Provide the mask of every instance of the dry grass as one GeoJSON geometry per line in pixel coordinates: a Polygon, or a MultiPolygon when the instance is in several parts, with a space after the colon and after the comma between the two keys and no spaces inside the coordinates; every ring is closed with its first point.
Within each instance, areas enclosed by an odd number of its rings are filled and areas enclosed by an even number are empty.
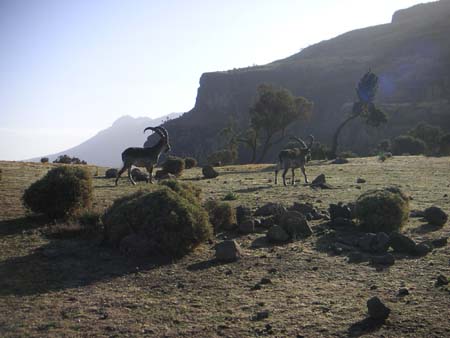
{"type": "MultiPolygon", "coordinates": [[[[316,234],[307,240],[280,246],[251,246],[263,233],[235,237],[247,254],[240,262],[219,265],[213,261],[214,243],[201,246],[196,252],[176,262],[131,260],[93,241],[80,238],[58,239],[46,235],[51,222],[28,214],[22,207],[20,199],[25,188],[43,175],[53,164],[0,162],[3,175],[0,185],[0,336],[11,337],[75,336],[186,337],[244,337],[263,336],[294,337],[299,334],[308,337],[332,336],[343,337],[360,335],[394,337],[444,337],[450,335],[450,290],[446,287],[434,287],[434,281],[440,273],[450,277],[450,246],[441,248],[422,258],[397,257],[396,265],[379,271],[366,263],[348,264],[345,256],[336,256],[320,249],[322,238],[319,221],[311,223],[316,234]],[[386,324],[371,331],[359,332],[358,327],[366,316],[366,300],[376,294],[393,310],[386,324]],[[265,276],[273,282],[256,291],[251,288],[265,276]],[[260,321],[252,320],[257,312],[269,310],[269,318],[260,321]],[[410,290],[410,296],[396,297],[397,290],[404,285],[410,290]]],[[[437,204],[449,213],[450,158],[394,157],[382,163],[373,158],[352,159],[346,165],[330,165],[325,162],[314,162],[306,169],[311,180],[322,172],[333,190],[315,190],[301,183],[287,187],[273,185],[273,172],[270,165],[232,166],[217,168],[221,175],[216,179],[203,181],[200,168],[187,170],[182,179],[201,186],[205,198],[221,199],[231,191],[239,197],[230,204],[256,207],[270,201],[276,201],[288,205],[294,202],[310,202],[320,209],[326,209],[330,203],[354,201],[363,191],[396,184],[413,197],[411,209],[421,209],[437,204]],[[358,176],[367,179],[367,184],[356,184],[358,176]]],[[[100,213],[116,198],[140,189],[155,189],[150,185],[143,183],[133,186],[124,178],[116,189],[113,179],[94,178],[95,192],[94,209],[100,213]]],[[[405,232],[417,241],[449,235],[449,225],[432,232],[417,219],[410,219],[405,232]]],[[[99,176],[104,175],[104,168],[99,168],[99,176]]]]}

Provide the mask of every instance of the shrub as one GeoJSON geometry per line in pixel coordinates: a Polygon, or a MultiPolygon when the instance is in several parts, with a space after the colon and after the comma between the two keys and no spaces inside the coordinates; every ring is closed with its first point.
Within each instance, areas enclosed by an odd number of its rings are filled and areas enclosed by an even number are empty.
{"type": "Polygon", "coordinates": [[[143,181],[147,182],[148,180],[148,175],[149,174],[145,173],[138,168],[133,168],[131,172],[131,175],[134,181],[139,182],[143,181]]]}
{"type": "Polygon", "coordinates": [[[390,152],[391,150],[391,141],[389,139],[385,139],[381,141],[380,142],[377,147],[377,151],[378,150],[381,152],[390,152]]]}
{"type": "Polygon", "coordinates": [[[48,163],[49,162],[49,158],[47,157],[42,157],[40,160],[41,163],[48,163]]]}
{"type": "Polygon", "coordinates": [[[25,206],[34,212],[46,214],[50,218],[58,218],[76,215],[82,210],[89,207],[91,205],[93,193],[92,184],[92,176],[88,170],[77,167],[60,166],[52,169],[41,179],[33,183],[25,191],[23,197],[23,202],[25,206]]]}
{"type": "Polygon", "coordinates": [[[330,148],[326,145],[319,142],[315,142],[312,147],[311,150],[311,158],[314,160],[326,160],[328,157],[329,152],[330,154],[330,148]]]}
{"type": "Polygon", "coordinates": [[[219,202],[215,200],[211,200],[206,203],[205,207],[209,214],[209,219],[211,223],[214,227],[215,233],[223,230],[231,230],[235,226],[237,222],[236,213],[236,209],[229,204],[224,202],[219,202]]]}
{"type": "Polygon", "coordinates": [[[111,169],[107,169],[105,173],[105,177],[109,179],[112,178],[116,178],[118,173],[118,170],[114,168],[109,168],[111,169]]]}
{"type": "Polygon", "coordinates": [[[442,130],[440,127],[432,126],[425,122],[420,122],[417,126],[408,132],[408,135],[421,140],[425,143],[427,148],[429,152],[431,152],[438,147],[442,134],[442,130]]]}
{"type": "Polygon", "coordinates": [[[394,155],[410,154],[413,155],[423,154],[426,149],[426,144],[422,140],[406,135],[402,135],[397,137],[393,140],[392,147],[392,151],[394,155]]]}
{"type": "Polygon", "coordinates": [[[201,189],[195,185],[186,183],[180,182],[174,179],[169,179],[171,180],[166,180],[160,183],[160,185],[164,186],[169,188],[186,199],[192,203],[197,204],[201,204],[201,189]]]}
{"type": "MultiPolygon", "coordinates": [[[[105,240],[117,247],[122,247],[126,245],[130,245],[130,241],[134,241],[136,246],[140,251],[144,250],[146,254],[157,254],[177,258],[181,257],[193,250],[198,244],[212,236],[212,227],[209,221],[208,214],[204,208],[197,203],[193,203],[167,186],[152,192],[139,192],[116,200],[103,217],[103,221],[105,232],[105,240]]],[[[193,195],[182,186],[183,194],[193,195]]],[[[181,186],[173,185],[179,188],[181,186]]]]}
{"type": "Polygon", "coordinates": [[[235,194],[235,193],[231,191],[227,193],[223,198],[223,200],[229,201],[233,200],[237,200],[238,198],[237,194],[235,194]]]}
{"type": "Polygon", "coordinates": [[[185,168],[185,162],[182,158],[176,157],[169,157],[164,163],[162,167],[163,171],[172,174],[176,176],[181,176],[182,173],[185,168]]]}
{"type": "Polygon", "coordinates": [[[185,163],[185,169],[189,169],[193,168],[197,166],[197,161],[196,159],[191,157],[188,157],[184,159],[185,163]]]}
{"type": "Polygon", "coordinates": [[[365,192],[357,199],[355,207],[355,215],[361,222],[361,226],[364,231],[371,232],[385,232],[389,233],[395,231],[399,231],[409,218],[409,198],[396,187],[388,187],[388,188],[372,190],[365,192]]]}

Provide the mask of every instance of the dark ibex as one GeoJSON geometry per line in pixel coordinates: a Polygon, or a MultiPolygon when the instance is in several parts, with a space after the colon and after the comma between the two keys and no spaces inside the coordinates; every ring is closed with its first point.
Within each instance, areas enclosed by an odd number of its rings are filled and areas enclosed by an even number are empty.
{"type": "Polygon", "coordinates": [[[300,147],[296,147],[291,149],[285,149],[281,150],[278,156],[279,161],[276,168],[275,173],[275,184],[277,184],[277,178],[278,172],[281,168],[284,169],[282,176],[284,186],[286,186],[286,174],[289,169],[293,170],[292,171],[292,185],[296,184],[295,183],[295,169],[300,168],[303,174],[305,179],[305,183],[308,183],[307,176],[305,170],[305,165],[309,158],[311,154],[311,148],[314,141],[314,137],[310,134],[310,144],[307,146],[305,142],[301,139],[296,137],[291,137],[295,140],[300,144],[300,147]]]}
{"type": "Polygon", "coordinates": [[[144,129],[144,131],[151,130],[157,133],[160,137],[159,141],[155,146],[143,148],[139,147],[131,147],[126,149],[122,154],[123,167],[118,173],[114,184],[117,186],[119,178],[125,170],[128,170],[128,177],[132,184],[136,185],[131,175],[131,167],[133,166],[146,168],[149,174],[149,182],[152,183],[152,173],[153,169],[157,164],[161,153],[168,152],[171,148],[169,142],[169,137],[166,128],[160,127],[148,127],[144,129]]]}

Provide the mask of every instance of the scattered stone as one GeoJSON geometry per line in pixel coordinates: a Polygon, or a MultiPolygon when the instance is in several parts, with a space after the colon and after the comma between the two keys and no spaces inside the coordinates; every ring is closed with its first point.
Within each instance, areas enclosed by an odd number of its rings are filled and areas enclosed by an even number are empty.
{"type": "Polygon", "coordinates": [[[412,210],[411,212],[410,210],[410,215],[408,215],[412,218],[421,218],[425,216],[425,213],[423,211],[417,210],[412,210]]]}
{"type": "Polygon", "coordinates": [[[259,290],[263,287],[260,285],[262,284],[258,283],[256,284],[253,286],[252,286],[250,290],[254,291],[259,290]]]}
{"type": "Polygon", "coordinates": [[[354,249],[353,247],[343,243],[337,242],[333,244],[332,248],[336,254],[340,254],[344,252],[348,252],[353,250],[354,249]]]}
{"type": "Polygon", "coordinates": [[[209,179],[215,178],[220,175],[219,174],[212,166],[208,165],[202,168],[202,173],[204,177],[204,178],[209,179]]]}
{"type": "Polygon", "coordinates": [[[329,222],[329,226],[334,229],[338,230],[342,230],[351,231],[355,229],[356,225],[351,219],[344,218],[340,217],[337,217],[329,222]]]}
{"type": "Polygon", "coordinates": [[[269,230],[267,233],[267,237],[270,242],[276,243],[280,243],[287,242],[290,238],[289,234],[280,226],[278,225],[273,225],[269,230]]]}
{"type": "Polygon", "coordinates": [[[435,206],[431,206],[433,207],[427,208],[424,212],[424,217],[431,225],[442,226],[447,222],[448,218],[448,214],[444,212],[441,208],[435,206]]]}
{"type": "Polygon", "coordinates": [[[396,252],[401,253],[412,254],[416,254],[416,244],[413,240],[406,236],[402,234],[396,232],[392,232],[390,236],[389,245],[396,252]]]}
{"type": "Polygon", "coordinates": [[[239,232],[243,234],[249,234],[254,232],[255,230],[255,224],[254,220],[250,219],[243,222],[238,225],[239,232]]]}
{"type": "Polygon", "coordinates": [[[351,252],[348,256],[348,263],[361,263],[367,261],[367,256],[364,254],[360,252],[354,251],[355,252],[351,252]]]}
{"type": "Polygon", "coordinates": [[[431,245],[436,248],[438,248],[442,247],[447,246],[448,238],[449,237],[440,237],[442,238],[435,239],[431,241],[431,245]]]}
{"type": "Polygon", "coordinates": [[[332,220],[339,217],[349,219],[351,219],[351,211],[349,207],[345,205],[339,204],[330,204],[329,209],[329,213],[332,220]]]}
{"type": "Polygon", "coordinates": [[[251,209],[247,207],[243,206],[238,206],[236,209],[236,216],[238,224],[242,223],[247,220],[250,219],[251,219],[252,215],[251,209]]]}
{"type": "Polygon", "coordinates": [[[389,253],[387,253],[387,254],[379,256],[372,256],[371,259],[371,264],[376,265],[385,265],[387,266],[394,265],[395,261],[395,259],[393,255],[389,253]]]}
{"type": "Polygon", "coordinates": [[[255,211],[254,215],[258,217],[261,216],[270,216],[284,214],[282,213],[286,212],[286,208],[282,205],[278,203],[269,202],[255,211]]]}
{"type": "Polygon", "coordinates": [[[105,173],[105,178],[116,178],[118,173],[118,169],[112,168],[108,169],[107,169],[105,173]]]}
{"type": "Polygon", "coordinates": [[[275,225],[275,217],[273,216],[269,217],[268,217],[260,219],[260,226],[264,228],[268,229],[274,225],[275,225]]]}
{"type": "Polygon", "coordinates": [[[441,274],[441,275],[438,276],[436,280],[435,285],[436,287],[446,285],[450,284],[449,283],[449,281],[447,277],[441,274]]]}
{"type": "Polygon", "coordinates": [[[373,297],[367,301],[368,312],[370,317],[371,318],[378,321],[385,321],[388,317],[391,311],[390,309],[383,304],[379,298],[375,296],[376,297],[373,297]]]}
{"type": "Polygon", "coordinates": [[[337,158],[330,163],[332,164],[345,164],[349,162],[346,158],[339,157],[337,158]]]}
{"type": "Polygon", "coordinates": [[[402,297],[407,296],[405,295],[409,295],[409,290],[406,288],[400,288],[398,291],[397,296],[402,297]]]}
{"type": "Polygon", "coordinates": [[[321,174],[315,178],[311,183],[311,185],[319,185],[324,184],[326,183],[326,179],[324,174],[321,174]]]}
{"type": "Polygon", "coordinates": [[[366,183],[366,180],[362,178],[357,178],[356,183],[361,184],[366,183]]]}
{"type": "Polygon", "coordinates": [[[312,231],[304,215],[295,211],[287,211],[281,215],[279,220],[279,224],[289,235],[291,239],[295,240],[300,238],[304,238],[312,235],[312,231]]]}
{"type": "Polygon", "coordinates": [[[226,240],[222,242],[218,244],[217,244],[215,249],[216,251],[215,256],[218,261],[223,262],[231,262],[239,260],[242,256],[242,250],[237,242],[233,240],[226,240]]]}
{"type": "Polygon", "coordinates": [[[261,279],[260,283],[261,285],[272,284],[272,283],[271,279],[265,277],[261,279]]]}
{"type": "Polygon", "coordinates": [[[265,311],[261,311],[256,314],[253,318],[253,320],[258,321],[265,319],[267,319],[268,318],[270,313],[269,312],[268,310],[263,310],[265,311]]]}
{"type": "Polygon", "coordinates": [[[358,239],[357,244],[363,251],[373,253],[384,253],[388,250],[389,246],[389,242],[390,238],[385,232],[380,232],[376,234],[372,233],[367,233],[358,239]]]}
{"type": "Polygon", "coordinates": [[[416,255],[420,256],[424,256],[426,255],[433,250],[431,243],[423,242],[424,243],[417,244],[415,250],[416,255]]]}
{"type": "Polygon", "coordinates": [[[177,178],[176,177],[176,176],[163,170],[157,170],[155,174],[154,178],[158,180],[171,179],[177,178]]]}
{"type": "Polygon", "coordinates": [[[268,273],[273,274],[277,273],[279,271],[275,268],[270,268],[268,271],[268,273]]]}
{"type": "Polygon", "coordinates": [[[296,202],[287,210],[292,211],[296,211],[305,215],[315,213],[313,212],[317,212],[313,205],[309,203],[300,203],[296,202]]]}

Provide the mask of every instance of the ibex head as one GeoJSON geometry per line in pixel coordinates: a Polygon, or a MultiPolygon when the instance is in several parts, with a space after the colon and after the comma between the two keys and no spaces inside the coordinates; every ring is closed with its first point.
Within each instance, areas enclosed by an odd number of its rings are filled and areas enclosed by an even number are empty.
{"type": "Polygon", "coordinates": [[[148,127],[144,129],[144,132],[148,130],[151,130],[155,132],[159,135],[161,139],[160,142],[164,143],[163,144],[164,150],[162,151],[167,152],[171,150],[171,146],[170,146],[168,133],[166,129],[163,127],[159,126],[157,127],[148,127]]]}

